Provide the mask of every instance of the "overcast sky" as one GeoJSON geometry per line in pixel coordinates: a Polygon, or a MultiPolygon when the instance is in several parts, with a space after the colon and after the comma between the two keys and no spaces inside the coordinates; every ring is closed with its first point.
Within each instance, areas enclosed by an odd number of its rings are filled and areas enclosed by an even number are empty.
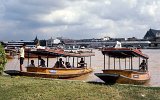
{"type": "Polygon", "coordinates": [[[57,37],[61,37],[77,39],[88,38],[100,38],[105,36],[116,37],[132,37],[143,38],[147,30],[151,28],[156,29],[160,29],[160,0],[0,0],[0,40],[30,40],[34,39],[37,35],[39,39],[47,39],[51,37],[55,38],[57,37]]]}

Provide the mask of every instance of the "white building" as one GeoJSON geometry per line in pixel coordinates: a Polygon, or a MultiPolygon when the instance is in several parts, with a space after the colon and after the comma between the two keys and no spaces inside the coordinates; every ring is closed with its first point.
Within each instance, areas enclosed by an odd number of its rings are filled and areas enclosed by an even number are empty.
{"type": "Polygon", "coordinates": [[[54,39],[53,42],[53,44],[60,44],[62,42],[58,39],[54,39]]]}
{"type": "Polygon", "coordinates": [[[104,37],[103,40],[104,41],[110,40],[110,37],[106,36],[108,37],[104,37]]]}
{"type": "Polygon", "coordinates": [[[47,40],[47,45],[48,47],[52,47],[61,43],[62,42],[58,39],[54,39],[51,37],[52,38],[47,40]]]}

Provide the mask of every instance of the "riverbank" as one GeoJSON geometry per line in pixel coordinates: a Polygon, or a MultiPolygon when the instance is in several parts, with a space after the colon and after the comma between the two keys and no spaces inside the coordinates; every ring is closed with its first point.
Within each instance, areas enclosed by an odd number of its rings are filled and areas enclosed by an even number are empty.
{"type": "Polygon", "coordinates": [[[141,86],[121,85],[117,85],[119,84],[113,85],[108,85],[96,83],[88,83],[80,81],[72,81],[62,80],[46,79],[36,78],[22,77],[16,76],[18,77],[0,76],[0,100],[11,100],[9,99],[16,100],[22,100],[20,99],[27,100],[41,100],[45,99],[50,100],[96,100],[113,100],[111,99],[118,100],[138,100],[145,99],[145,100],[149,99],[156,100],[160,99],[160,87],[145,87],[141,86]]]}

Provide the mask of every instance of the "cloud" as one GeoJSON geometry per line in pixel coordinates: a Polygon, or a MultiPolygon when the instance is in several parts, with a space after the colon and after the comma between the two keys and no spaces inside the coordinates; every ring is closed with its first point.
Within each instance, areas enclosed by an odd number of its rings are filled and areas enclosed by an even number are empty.
{"type": "Polygon", "coordinates": [[[22,40],[20,39],[29,40],[33,39],[37,35],[41,39],[47,39],[51,37],[63,36],[63,37],[79,39],[84,38],[100,38],[105,36],[118,37],[130,37],[134,36],[138,38],[142,38],[145,34],[148,29],[151,28],[159,29],[160,23],[160,11],[159,13],[160,5],[160,1],[158,0],[118,0],[100,0],[102,1],[94,0],[58,0],[60,1],[52,0],[13,0],[0,0],[0,40],[22,40]]]}

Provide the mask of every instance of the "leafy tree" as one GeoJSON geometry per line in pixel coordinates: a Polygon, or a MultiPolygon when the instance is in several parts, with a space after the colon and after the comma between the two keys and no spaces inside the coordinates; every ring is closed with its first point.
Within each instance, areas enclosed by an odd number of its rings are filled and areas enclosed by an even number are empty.
{"type": "Polygon", "coordinates": [[[2,45],[0,43],[0,75],[2,75],[5,65],[7,61],[5,51],[2,45]]]}

